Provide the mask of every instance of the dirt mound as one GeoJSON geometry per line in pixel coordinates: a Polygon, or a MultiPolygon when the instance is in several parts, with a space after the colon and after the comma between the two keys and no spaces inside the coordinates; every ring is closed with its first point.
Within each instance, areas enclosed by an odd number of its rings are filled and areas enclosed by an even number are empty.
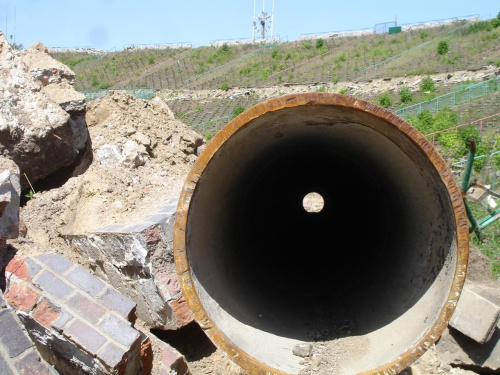
{"type": "Polygon", "coordinates": [[[93,162],[84,174],[69,179],[62,187],[37,194],[21,210],[21,217],[27,232],[13,245],[22,252],[26,251],[32,254],[51,250],[61,253],[78,263],[86,264],[64,241],[63,235],[89,232],[107,225],[119,223],[134,223],[156,212],[158,206],[166,199],[178,195],[183,184],[185,177],[196,157],[198,149],[203,143],[202,138],[173,117],[167,105],[159,98],[148,101],[137,99],[123,92],[112,92],[107,96],[88,104],[86,118],[92,143],[93,162]]]}

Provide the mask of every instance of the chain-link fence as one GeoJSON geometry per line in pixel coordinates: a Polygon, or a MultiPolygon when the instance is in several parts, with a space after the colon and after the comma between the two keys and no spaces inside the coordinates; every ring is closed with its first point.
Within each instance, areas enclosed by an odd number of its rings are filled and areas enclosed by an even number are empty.
{"type": "Polygon", "coordinates": [[[416,116],[426,110],[432,113],[438,112],[439,110],[468,102],[486,95],[497,91],[500,83],[500,76],[487,81],[461,88],[454,92],[437,97],[431,100],[396,110],[395,113],[401,117],[407,117],[410,115],[416,116]]]}
{"type": "Polygon", "coordinates": [[[155,89],[151,88],[145,89],[135,89],[113,90],[107,89],[89,90],[85,90],[79,91],[85,95],[87,101],[95,100],[108,95],[110,91],[124,91],[128,94],[132,95],[139,99],[143,99],[148,100],[153,98],[155,94],[155,89]]]}
{"type": "Polygon", "coordinates": [[[209,139],[214,135],[232,119],[232,115],[229,115],[214,119],[204,122],[196,124],[190,126],[193,130],[202,135],[206,138],[209,139]]]}

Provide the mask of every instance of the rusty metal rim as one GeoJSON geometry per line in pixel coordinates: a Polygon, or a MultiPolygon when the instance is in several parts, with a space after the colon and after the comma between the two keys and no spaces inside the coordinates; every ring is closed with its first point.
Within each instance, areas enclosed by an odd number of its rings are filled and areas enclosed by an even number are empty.
{"type": "Polygon", "coordinates": [[[461,193],[445,161],[431,143],[418,131],[395,114],[365,101],[346,96],[326,93],[303,93],[283,96],[260,103],[246,111],[226,125],[213,139],[199,157],[189,173],[185,182],[178,205],[174,227],[174,255],[177,273],[183,293],[196,319],[217,347],[226,353],[236,363],[254,375],[290,375],[258,361],[234,345],[222,331],[212,322],[201,303],[193,284],[187,253],[185,234],[190,203],[198,181],[213,156],[231,136],[255,119],[267,113],[287,108],[311,105],[331,105],[340,106],[369,113],[393,126],[403,133],[417,146],[422,150],[438,172],[448,191],[455,218],[457,234],[457,261],[451,289],[437,320],[416,345],[399,356],[396,360],[363,374],[397,374],[409,366],[439,339],[454,311],[465,280],[469,251],[469,236],[468,225],[461,193]]]}

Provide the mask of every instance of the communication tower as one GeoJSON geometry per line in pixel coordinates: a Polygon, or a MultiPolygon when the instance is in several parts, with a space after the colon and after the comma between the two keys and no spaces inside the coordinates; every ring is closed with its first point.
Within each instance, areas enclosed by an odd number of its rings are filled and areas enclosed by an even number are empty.
{"type": "Polygon", "coordinates": [[[265,11],[265,0],[263,0],[262,5],[262,12],[256,14],[256,0],[254,0],[254,9],[253,26],[253,30],[252,39],[255,40],[255,33],[260,31],[260,37],[262,40],[266,39],[266,32],[270,30],[271,38],[273,37],[273,31],[274,9],[274,0],[273,1],[272,10],[271,14],[265,11]]]}

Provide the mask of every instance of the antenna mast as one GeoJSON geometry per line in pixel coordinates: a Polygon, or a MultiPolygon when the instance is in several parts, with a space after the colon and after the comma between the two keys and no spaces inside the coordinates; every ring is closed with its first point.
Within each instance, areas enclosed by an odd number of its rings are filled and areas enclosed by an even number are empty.
{"type": "MultiPolygon", "coordinates": [[[[257,32],[258,28],[257,22],[260,26],[260,28],[261,40],[265,40],[266,29],[267,30],[269,30],[269,25],[265,24],[267,23],[271,24],[271,35],[273,34],[272,33],[273,16],[269,15],[264,9],[265,9],[265,0],[263,0],[263,6],[262,4],[263,9],[261,13],[255,15],[255,0],[254,1],[254,16],[253,27],[254,25],[253,32],[253,40],[255,37],[255,32],[256,30],[257,32]]],[[[273,13],[274,11],[274,0],[273,1],[273,13]]]]}

